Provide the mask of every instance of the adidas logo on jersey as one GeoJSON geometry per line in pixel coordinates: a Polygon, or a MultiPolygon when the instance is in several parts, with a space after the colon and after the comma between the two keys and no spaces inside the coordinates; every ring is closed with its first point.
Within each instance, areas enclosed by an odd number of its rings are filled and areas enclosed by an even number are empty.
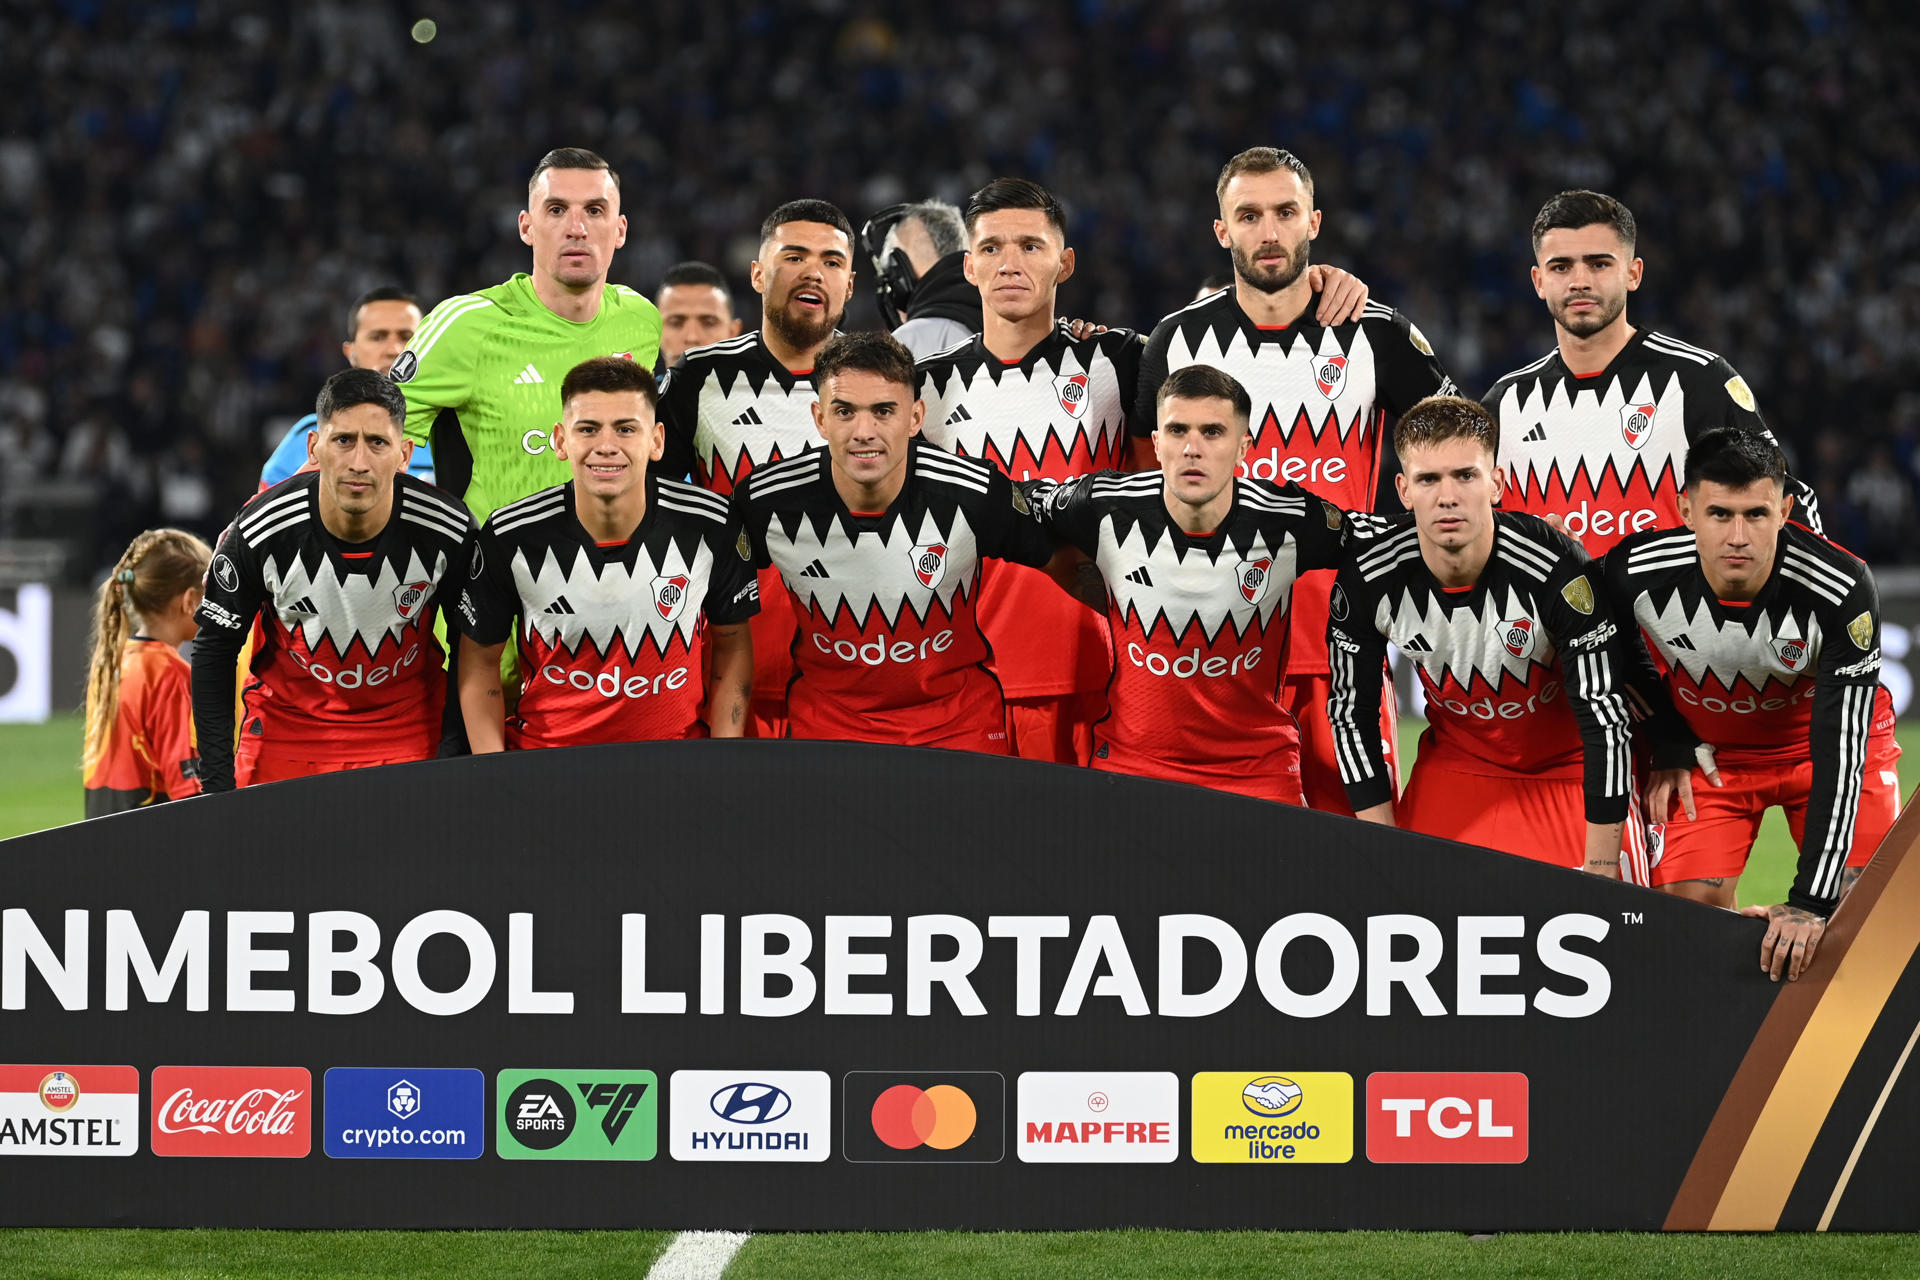
{"type": "Polygon", "coordinates": [[[302,597],[285,611],[282,616],[290,620],[297,618],[314,618],[319,616],[317,608],[309,597],[302,597]]]}
{"type": "Polygon", "coordinates": [[[733,425],[764,425],[764,421],[755,408],[749,407],[746,411],[731,420],[733,425]]]}
{"type": "Polygon", "coordinates": [[[1680,650],[1697,651],[1697,647],[1693,644],[1684,632],[1674,637],[1669,643],[1673,649],[1680,650]]]}
{"type": "Polygon", "coordinates": [[[1546,440],[1546,434],[1543,423],[1536,423],[1523,437],[1523,442],[1539,442],[1546,440]]]}
{"type": "Polygon", "coordinates": [[[945,425],[952,425],[969,421],[973,418],[963,404],[955,408],[945,421],[945,425]]]}
{"type": "Polygon", "coordinates": [[[574,616],[576,612],[564,595],[556,598],[543,612],[557,616],[574,616]]]}
{"type": "Polygon", "coordinates": [[[1126,580],[1145,587],[1152,587],[1153,583],[1145,565],[1126,575],[1126,580]]]}
{"type": "Polygon", "coordinates": [[[544,383],[545,380],[537,369],[530,363],[512,380],[515,385],[544,383]]]}
{"type": "Polygon", "coordinates": [[[1430,642],[1421,634],[1416,634],[1402,647],[1406,652],[1415,653],[1433,653],[1433,648],[1430,642]]]}
{"type": "Polygon", "coordinates": [[[800,576],[807,578],[815,578],[824,579],[831,576],[821,560],[815,559],[801,571],[800,576]]]}

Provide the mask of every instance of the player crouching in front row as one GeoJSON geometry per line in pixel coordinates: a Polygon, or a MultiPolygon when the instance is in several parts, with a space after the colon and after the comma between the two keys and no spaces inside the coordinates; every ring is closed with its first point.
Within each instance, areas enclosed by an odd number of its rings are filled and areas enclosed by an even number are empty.
{"type": "Polygon", "coordinates": [[[1621,839],[1632,783],[1624,682],[1616,678],[1617,625],[1596,584],[1597,569],[1579,543],[1532,516],[1494,511],[1502,489],[1496,421],[1480,404],[1457,397],[1428,397],[1397,422],[1393,441],[1403,469],[1395,485],[1410,514],[1393,519],[1384,535],[1351,543],[1331,598],[1327,636],[1331,665],[1330,718],[1351,803],[1360,818],[1619,878],[1621,839]],[[1377,730],[1384,653],[1389,639],[1411,660],[1425,689],[1429,721],[1405,796],[1396,810],[1377,730]]]}
{"type": "Polygon", "coordinates": [[[1660,674],[1642,666],[1636,685],[1651,703],[1655,770],[1647,797],[1650,821],[1668,820],[1652,883],[1670,893],[1729,908],[1766,808],[1780,805],[1801,852],[1786,904],[1748,907],[1745,914],[1769,918],[1760,961],[1772,977],[1796,978],[1812,960],[1827,918],[1898,816],[1900,796],[1892,700],[1880,685],[1880,613],[1873,578],[1862,561],[1789,519],[1793,500],[1784,494],[1785,460],[1777,446],[1755,433],[1725,427],[1699,436],[1689,450],[1680,510],[1687,529],[1646,531],[1621,541],[1607,556],[1606,586],[1622,623],[1636,626],[1660,674]]]}
{"type": "Polygon", "coordinates": [[[758,611],[757,583],[735,553],[724,499],[691,485],[650,474],[664,447],[655,380],[645,367],[623,357],[600,357],[577,364],[561,383],[562,418],[552,431],[555,454],[570,465],[574,479],[495,510],[480,532],[459,607],[463,649],[459,666],[461,708],[473,752],[647,740],[741,736],[752,685],[753,658],[748,619],[758,611]],[[516,638],[522,683],[518,704],[508,718],[496,673],[507,637],[516,638]],[[710,656],[701,633],[711,630],[710,656]]]}

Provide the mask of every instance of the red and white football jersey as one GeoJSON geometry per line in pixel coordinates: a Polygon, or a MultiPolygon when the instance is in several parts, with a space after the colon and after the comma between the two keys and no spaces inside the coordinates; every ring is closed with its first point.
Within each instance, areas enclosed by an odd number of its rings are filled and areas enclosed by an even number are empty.
{"type": "Polygon", "coordinates": [[[734,550],[726,502],[703,488],[647,476],[647,513],[628,540],[607,545],[594,542],[575,515],[571,481],[496,510],[481,531],[458,609],[463,631],[488,646],[515,636],[522,694],[506,726],[508,746],[515,749],[708,736],[702,715],[707,689],[703,639],[707,625],[744,623],[757,612],[757,582],[734,550]]]}
{"type": "Polygon", "coordinates": [[[737,552],[756,567],[779,572],[799,623],[793,646],[794,677],[787,696],[792,735],[1006,752],[1004,700],[998,683],[986,668],[987,648],[975,615],[982,560],[995,557],[1038,567],[1051,558],[1052,542],[1003,473],[984,461],[954,457],[916,439],[910,442],[905,487],[886,512],[850,512],[835,488],[826,451],[757,469],[734,494],[733,519],[741,528],[737,552]]]}
{"type": "Polygon", "coordinates": [[[1051,530],[1095,561],[1106,583],[1116,656],[1107,717],[1095,725],[1093,767],[1264,796],[1298,788],[1298,729],[1277,700],[1286,648],[1288,605],[1300,572],[1337,566],[1347,525],[1343,511],[1298,486],[1237,479],[1232,507],[1220,527],[1205,536],[1186,533],[1165,508],[1162,473],[1104,473],[1036,490],[1036,513],[1051,530]]]}
{"type": "MultiPolygon", "coordinates": [[[[1005,363],[991,353],[980,336],[919,362],[921,396],[927,407],[923,438],[956,454],[991,461],[1017,483],[1039,479],[1058,481],[1124,466],[1143,343],[1138,333],[1116,329],[1075,341],[1063,321],[1020,360],[1005,363]]],[[[1081,605],[1038,569],[997,561],[983,569],[978,619],[992,650],[991,666],[1009,698],[1031,699],[1102,690],[1112,670],[1106,619],[1081,605]]]]}
{"type": "MultiPolygon", "coordinates": [[[[1222,369],[1240,381],[1251,396],[1253,440],[1239,474],[1255,480],[1297,484],[1349,511],[1371,512],[1374,508],[1387,421],[1426,396],[1456,392],[1424,335],[1404,316],[1381,303],[1369,302],[1360,321],[1322,327],[1313,318],[1317,295],[1290,326],[1257,326],[1239,305],[1232,286],[1198,300],[1158,323],[1143,358],[1134,425],[1135,434],[1151,434],[1158,391],[1170,371],[1198,363],[1222,369]]],[[[1303,578],[1294,593],[1295,630],[1289,662],[1292,673],[1315,674],[1328,672],[1325,647],[1326,600],[1334,577],[1330,572],[1303,578]]]]}

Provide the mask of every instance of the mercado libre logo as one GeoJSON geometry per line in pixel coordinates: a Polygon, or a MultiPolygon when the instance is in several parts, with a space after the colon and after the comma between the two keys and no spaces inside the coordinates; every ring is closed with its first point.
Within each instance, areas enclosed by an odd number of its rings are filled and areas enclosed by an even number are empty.
{"type": "Polygon", "coordinates": [[[500,1158],[518,1160],[652,1161],[658,1150],[658,1083],[654,1072],[641,1070],[572,1069],[501,1070],[496,1077],[497,1120],[496,1149],[500,1158]]]}
{"type": "Polygon", "coordinates": [[[843,1151],[849,1162],[994,1163],[1005,1158],[1006,1080],[999,1072],[903,1072],[857,1071],[848,1073],[843,1080],[843,1151]]]}
{"type": "Polygon", "coordinates": [[[1239,1072],[1201,1072],[1192,1077],[1192,1155],[1197,1162],[1264,1164],[1343,1163],[1352,1161],[1354,1144],[1354,1084],[1351,1075],[1338,1072],[1239,1072]]]}

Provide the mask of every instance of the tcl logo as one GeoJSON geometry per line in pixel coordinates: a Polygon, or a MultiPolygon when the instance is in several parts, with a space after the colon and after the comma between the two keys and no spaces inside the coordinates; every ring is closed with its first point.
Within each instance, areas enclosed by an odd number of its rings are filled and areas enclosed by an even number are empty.
{"type": "Polygon", "coordinates": [[[1367,1155],[1373,1163],[1524,1163],[1528,1153],[1528,1078],[1522,1073],[1407,1073],[1372,1073],[1367,1082],[1367,1155]]]}
{"type": "Polygon", "coordinates": [[[159,1156],[302,1158],[310,1152],[311,1076],[305,1068],[267,1067],[161,1067],[155,1069],[152,1079],[152,1150],[159,1156]]]}

